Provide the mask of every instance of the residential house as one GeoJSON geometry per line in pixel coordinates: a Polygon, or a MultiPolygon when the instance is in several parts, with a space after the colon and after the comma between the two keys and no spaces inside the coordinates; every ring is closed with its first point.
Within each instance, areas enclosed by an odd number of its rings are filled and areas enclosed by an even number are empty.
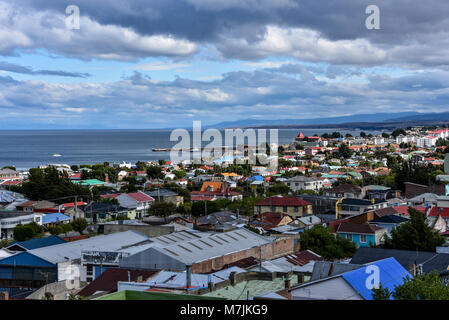
{"type": "Polygon", "coordinates": [[[408,221],[410,220],[407,218],[393,214],[391,215],[387,215],[373,219],[373,220],[369,221],[369,223],[383,229],[387,230],[387,235],[390,236],[392,230],[393,230],[399,225],[408,221]]]}
{"type": "Polygon", "coordinates": [[[370,224],[369,223],[359,224],[349,222],[345,223],[342,223],[337,227],[336,234],[343,237],[348,239],[355,243],[359,247],[368,247],[374,245],[378,245],[382,243],[384,239],[383,238],[387,232],[386,229],[380,228],[370,224]]]}
{"type": "Polygon", "coordinates": [[[343,184],[336,186],[336,187],[325,190],[324,194],[327,196],[342,198],[363,199],[365,196],[365,191],[360,187],[356,185],[348,184],[343,184]]]}
{"type": "Polygon", "coordinates": [[[348,216],[359,214],[364,212],[368,210],[372,210],[381,209],[387,207],[387,202],[383,200],[375,200],[373,199],[369,200],[349,198],[343,198],[337,205],[337,213],[338,217],[343,216],[343,217],[348,216]]]}
{"type": "Polygon", "coordinates": [[[323,179],[304,176],[296,176],[285,180],[284,183],[285,184],[294,192],[305,190],[318,191],[322,188],[325,181],[323,179]]]}
{"type": "Polygon", "coordinates": [[[258,214],[266,212],[281,212],[287,214],[293,218],[301,217],[307,214],[312,214],[312,204],[309,202],[297,197],[272,196],[256,203],[254,209],[255,214],[258,214]]]}
{"type": "Polygon", "coordinates": [[[85,218],[88,222],[93,223],[104,222],[112,219],[119,218],[134,219],[136,216],[136,209],[132,208],[130,209],[119,205],[115,205],[110,203],[96,202],[92,202],[86,206],[84,210],[85,218]]]}
{"type": "Polygon", "coordinates": [[[147,191],[144,193],[155,199],[156,202],[167,202],[172,203],[178,206],[184,203],[184,197],[179,195],[175,192],[171,190],[167,189],[158,189],[151,191],[147,191]]]}
{"type": "Polygon", "coordinates": [[[155,199],[141,191],[137,191],[139,192],[121,194],[115,198],[120,202],[120,205],[128,209],[135,210],[136,212],[136,218],[141,218],[146,215],[147,215],[148,211],[155,199]]]}
{"type": "Polygon", "coordinates": [[[407,276],[412,277],[410,273],[393,258],[390,258],[382,260],[376,261],[353,270],[321,279],[308,282],[293,287],[287,290],[291,300],[374,300],[371,284],[367,286],[367,277],[371,274],[373,269],[379,270],[379,283],[383,288],[387,288],[390,292],[394,292],[396,287],[402,284],[407,276]]]}

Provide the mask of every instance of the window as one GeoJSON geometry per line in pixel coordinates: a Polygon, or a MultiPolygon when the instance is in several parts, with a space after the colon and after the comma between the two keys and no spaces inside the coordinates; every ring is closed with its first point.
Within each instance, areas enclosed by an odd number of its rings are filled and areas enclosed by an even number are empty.
{"type": "Polygon", "coordinates": [[[283,206],[283,212],[287,212],[287,206],[283,206]]]}
{"type": "Polygon", "coordinates": [[[350,240],[352,240],[352,235],[350,234],[346,234],[346,238],[350,240]]]}
{"type": "Polygon", "coordinates": [[[360,242],[362,243],[366,243],[367,241],[367,236],[363,234],[361,235],[360,236],[360,242]]]}
{"type": "Polygon", "coordinates": [[[299,212],[299,207],[294,207],[294,212],[297,213],[299,212]]]}

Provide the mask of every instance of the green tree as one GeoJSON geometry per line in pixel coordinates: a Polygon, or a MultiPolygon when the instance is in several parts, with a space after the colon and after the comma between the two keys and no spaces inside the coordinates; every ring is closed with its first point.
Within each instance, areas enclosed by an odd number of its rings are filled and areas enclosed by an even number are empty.
{"type": "Polygon", "coordinates": [[[170,202],[165,202],[161,201],[163,202],[156,202],[152,204],[149,210],[149,214],[157,216],[161,216],[164,217],[169,216],[175,213],[176,213],[176,205],[170,202]]]}
{"type": "Polygon", "coordinates": [[[73,221],[72,220],[71,226],[72,224],[73,230],[74,230],[82,234],[84,230],[85,230],[88,225],[88,221],[82,218],[78,218],[73,221]]]}
{"type": "Polygon", "coordinates": [[[347,258],[353,256],[357,249],[356,245],[351,241],[337,235],[336,237],[330,232],[330,228],[319,225],[313,227],[313,228],[305,231],[301,236],[300,240],[301,250],[306,250],[308,249],[320,255],[326,259],[338,259],[347,258]]]}
{"type": "Polygon", "coordinates": [[[426,221],[427,220],[424,214],[410,207],[408,211],[410,215],[410,220],[400,225],[391,231],[391,237],[386,236],[384,246],[391,249],[429,251],[435,251],[436,246],[440,246],[445,243],[444,237],[440,236],[438,232],[429,227],[426,221]]]}
{"type": "Polygon", "coordinates": [[[30,223],[25,225],[19,224],[13,229],[14,237],[14,239],[18,241],[26,241],[30,239],[35,237],[39,237],[43,235],[43,228],[35,222],[30,223]]]}
{"type": "Polygon", "coordinates": [[[158,166],[150,166],[147,170],[147,174],[149,178],[154,179],[164,179],[165,176],[162,171],[162,168],[158,166]]]}
{"type": "Polygon", "coordinates": [[[373,298],[376,300],[385,300],[391,297],[395,300],[449,300],[449,287],[442,282],[437,271],[430,273],[421,275],[411,278],[408,276],[404,279],[404,283],[402,285],[396,286],[394,292],[389,292],[388,288],[383,288],[373,289],[373,298]]]}
{"type": "Polygon", "coordinates": [[[342,157],[346,159],[351,157],[353,152],[352,151],[347,144],[343,143],[339,146],[338,151],[338,153],[340,157],[342,157]]]}

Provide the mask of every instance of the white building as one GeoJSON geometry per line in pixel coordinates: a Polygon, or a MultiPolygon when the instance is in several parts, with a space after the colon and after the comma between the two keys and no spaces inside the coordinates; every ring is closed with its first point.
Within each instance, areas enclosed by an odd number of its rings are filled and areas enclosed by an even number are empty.
{"type": "Polygon", "coordinates": [[[417,139],[417,146],[420,147],[433,147],[436,145],[436,141],[439,139],[435,136],[429,136],[431,135],[420,138],[417,139]]]}
{"type": "Polygon", "coordinates": [[[313,178],[305,176],[295,176],[295,177],[288,179],[286,179],[284,183],[294,192],[298,191],[307,190],[317,191],[323,188],[324,180],[317,178],[313,178]]]}

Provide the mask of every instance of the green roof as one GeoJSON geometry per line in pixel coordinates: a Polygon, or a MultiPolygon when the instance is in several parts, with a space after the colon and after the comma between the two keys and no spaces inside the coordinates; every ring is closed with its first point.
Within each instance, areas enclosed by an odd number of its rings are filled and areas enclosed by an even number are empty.
{"type": "Polygon", "coordinates": [[[80,181],[74,180],[73,183],[78,184],[78,183],[82,185],[86,185],[90,186],[95,185],[105,184],[106,182],[98,180],[99,179],[88,179],[86,180],[82,180],[80,181]]]}
{"type": "Polygon", "coordinates": [[[369,185],[364,187],[367,189],[370,190],[387,190],[391,189],[391,188],[379,185],[369,185]]]}
{"type": "MultiPolygon", "coordinates": [[[[250,297],[258,296],[270,292],[275,292],[285,289],[285,283],[283,277],[277,277],[273,281],[259,280],[252,280],[240,282],[234,285],[235,286],[230,285],[226,287],[207,293],[204,296],[212,298],[213,297],[217,297],[224,298],[232,300],[246,300],[248,292],[250,297]]],[[[295,285],[298,284],[298,275],[294,275],[290,277],[291,285],[295,285]]]]}
{"type": "Polygon", "coordinates": [[[94,300],[225,300],[224,298],[210,297],[195,295],[183,294],[179,294],[160,292],[135,291],[127,290],[122,290],[124,291],[117,292],[100,297],[94,300]]]}

